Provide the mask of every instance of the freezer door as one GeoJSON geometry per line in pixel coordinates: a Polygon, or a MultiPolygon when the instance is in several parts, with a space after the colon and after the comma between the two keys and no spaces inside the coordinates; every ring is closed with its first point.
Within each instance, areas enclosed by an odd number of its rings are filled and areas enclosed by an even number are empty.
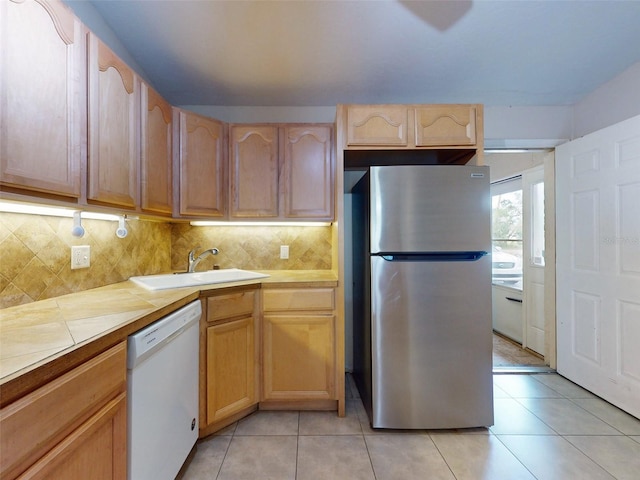
{"type": "Polygon", "coordinates": [[[491,290],[491,263],[489,255],[474,261],[389,261],[375,255],[371,260],[371,277],[372,427],[378,428],[418,429],[457,428],[488,426],[493,424],[491,290]]]}
{"type": "Polygon", "coordinates": [[[489,181],[489,168],[481,166],[395,166],[391,167],[371,167],[369,174],[370,182],[370,253],[393,252],[474,251],[490,251],[490,215],[491,211],[489,181]]]}

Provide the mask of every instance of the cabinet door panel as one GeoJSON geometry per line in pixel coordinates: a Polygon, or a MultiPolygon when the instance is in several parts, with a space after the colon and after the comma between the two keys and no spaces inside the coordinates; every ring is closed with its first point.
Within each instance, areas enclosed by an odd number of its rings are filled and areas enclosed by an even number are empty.
{"type": "Polygon", "coordinates": [[[133,209],[137,203],[138,178],[139,94],[139,82],[135,74],[96,37],[89,33],[89,150],[88,169],[89,180],[87,196],[88,200],[133,209]]]}
{"type": "Polygon", "coordinates": [[[408,146],[408,110],[406,106],[377,105],[366,105],[364,106],[349,106],[347,112],[347,145],[361,146],[408,146]]]}
{"type": "Polygon", "coordinates": [[[22,475],[18,479],[25,480],[49,479],[82,480],[86,479],[89,471],[92,480],[103,480],[126,479],[127,456],[126,395],[122,393],[76,430],[22,475]]]}
{"type": "Polygon", "coordinates": [[[180,135],[180,151],[179,155],[180,173],[180,215],[223,217],[225,213],[224,195],[226,191],[225,186],[223,142],[224,129],[222,123],[217,121],[186,112],[179,111],[180,135]]]}
{"type": "Polygon", "coordinates": [[[14,474],[23,471],[82,424],[103,405],[126,389],[126,343],[124,342],[100,355],[0,410],[0,475],[4,477],[13,478],[14,474]]]}
{"type": "Polygon", "coordinates": [[[443,146],[476,145],[476,108],[468,105],[434,105],[420,107],[415,109],[416,146],[443,146]]]}
{"type": "Polygon", "coordinates": [[[171,214],[172,210],[172,113],[171,106],[154,90],[141,82],[141,208],[146,211],[164,214],[171,214]]]}
{"type": "Polygon", "coordinates": [[[284,161],[283,173],[284,177],[281,187],[282,192],[285,218],[329,220],[334,218],[333,206],[334,192],[333,193],[334,177],[332,146],[332,126],[308,126],[301,125],[283,127],[284,161]]]}
{"type": "Polygon", "coordinates": [[[256,403],[255,386],[254,324],[253,316],[243,319],[212,326],[207,328],[207,423],[210,424],[256,403]]]}
{"type": "Polygon", "coordinates": [[[230,129],[230,216],[234,218],[261,217],[278,217],[278,176],[279,172],[278,157],[278,128],[274,126],[250,126],[232,125],[230,129]]]}
{"type": "Polygon", "coordinates": [[[77,198],[80,196],[80,169],[86,137],[86,102],[84,82],[86,75],[84,28],[78,19],[57,0],[37,1],[0,1],[0,29],[2,33],[2,46],[0,54],[0,121],[0,180],[2,185],[77,198]]]}
{"type": "Polygon", "coordinates": [[[334,399],[335,386],[334,382],[335,334],[334,329],[335,315],[286,315],[264,315],[264,400],[319,399],[334,399]]]}

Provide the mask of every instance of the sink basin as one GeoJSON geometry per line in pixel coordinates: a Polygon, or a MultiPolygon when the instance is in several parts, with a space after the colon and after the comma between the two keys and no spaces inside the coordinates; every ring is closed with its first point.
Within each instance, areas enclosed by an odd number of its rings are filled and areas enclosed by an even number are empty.
{"type": "Polygon", "coordinates": [[[256,272],[237,269],[220,269],[200,272],[173,274],[165,274],[129,277],[131,281],[149,290],[157,290],[209,284],[233,282],[249,280],[269,277],[269,275],[256,272]]]}

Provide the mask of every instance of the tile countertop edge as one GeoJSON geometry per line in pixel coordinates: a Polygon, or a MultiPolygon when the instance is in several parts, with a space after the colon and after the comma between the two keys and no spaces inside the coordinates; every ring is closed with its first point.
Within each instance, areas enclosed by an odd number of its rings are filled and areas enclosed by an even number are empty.
{"type": "Polygon", "coordinates": [[[123,341],[130,335],[196,299],[210,294],[216,290],[258,284],[268,287],[282,287],[296,284],[302,286],[337,286],[338,280],[337,274],[331,270],[315,271],[290,271],[259,271],[271,277],[247,281],[213,284],[171,290],[177,294],[173,299],[166,302],[162,300],[162,293],[168,290],[160,291],[158,298],[154,298],[154,293],[127,281],[119,283],[64,296],[68,300],[90,292],[104,291],[104,294],[125,288],[132,296],[156,303],[156,308],[146,312],[132,314],[132,318],[89,339],[61,349],[57,352],[24,368],[19,369],[0,378],[0,409],[78,366],[102,352],[123,341]],[[180,290],[184,291],[184,295],[179,295],[180,290]]]}

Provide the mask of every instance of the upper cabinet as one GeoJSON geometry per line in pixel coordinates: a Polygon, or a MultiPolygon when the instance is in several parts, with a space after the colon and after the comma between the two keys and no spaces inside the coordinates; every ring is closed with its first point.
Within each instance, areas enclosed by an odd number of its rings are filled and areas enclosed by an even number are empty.
{"type": "Polygon", "coordinates": [[[436,148],[482,148],[483,144],[482,118],[483,112],[482,105],[475,104],[463,105],[440,105],[346,105],[346,148],[391,148],[395,149],[436,148]]]}
{"type": "Polygon", "coordinates": [[[473,105],[428,105],[415,108],[415,140],[416,146],[471,146],[476,145],[476,127],[477,107],[473,105]]]}
{"type": "MultiPolygon", "coordinates": [[[[26,199],[51,198],[79,209],[91,205],[157,216],[232,220],[333,221],[335,188],[334,129],[333,124],[228,124],[171,106],[73,15],[60,0],[0,0],[0,22],[2,41],[0,52],[0,195],[9,197],[22,196],[26,199]]],[[[408,121],[407,107],[397,107],[381,113],[374,107],[355,107],[350,110],[355,145],[407,143],[408,121]]]]}
{"type": "Polygon", "coordinates": [[[278,147],[278,127],[273,125],[230,125],[229,133],[230,193],[230,205],[229,212],[230,218],[277,218],[279,214],[278,201],[279,168],[278,147]]]}
{"type": "Polygon", "coordinates": [[[180,172],[177,181],[179,189],[177,212],[181,216],[196,216],[220,218],[226,216],[225,199],[226,193],[224,141],[225,135],[225,126],[222,122],[174,108],[174,128],[177,132],[175,147],[177,151],[175,172],[180,172]]]}
{"type": "Polygon", "coordinates": [[[168,215],[172,214],[172,107],[157,92],[141,81],[141,127],[140,138],[141,142],[140,165],[141,209],[146,212],[168,215]]]}
{"type": "Polygon", "coordinates": [[[332,134],[333,128],[329,125],[288,125],[283,128],[282,135],[283,155],[283,181],[281,187],[281,192],[283,207],[283,216],[288,219],[333,220],[334,216],[334,171],[332,134]]]}
{"type": "Polygon", "coordinates": [[[406,106],[383,105],[352,105],[347,108],[347,145],[358,145],[369,146],[373,145],[406,147],[408,143],[408,110],[406,106]]]}
{"type": "Polygon", "coordinates": [[[135,73],[93,34],[89,32],[88,39],[89,137],[88,150],[88,178],[87,201],[132,209],[138,205],[139,125],[140,118],[139,81],[135,73]]]}
{"type": "Polygon", "coordinates": [[[230,168],[230,219],[301,220],[329,221],[334,219],[334,193],[333,126],[326,124],[262,124],[258,125],[231,125],[229,134],[230,168]]]}
{"type": "Polygon", "coordinates": [[[2,47],[0,51],[0,121],[0,182],[3,190],[19,189],[37,194],[47,194],[77,199],[81,196],[81,163],[86,143],[86,93],[85,28],[62,3],[56,0],[25,1],[7,0],[0,2],[0,30],[2,34],[2,47]]]}

